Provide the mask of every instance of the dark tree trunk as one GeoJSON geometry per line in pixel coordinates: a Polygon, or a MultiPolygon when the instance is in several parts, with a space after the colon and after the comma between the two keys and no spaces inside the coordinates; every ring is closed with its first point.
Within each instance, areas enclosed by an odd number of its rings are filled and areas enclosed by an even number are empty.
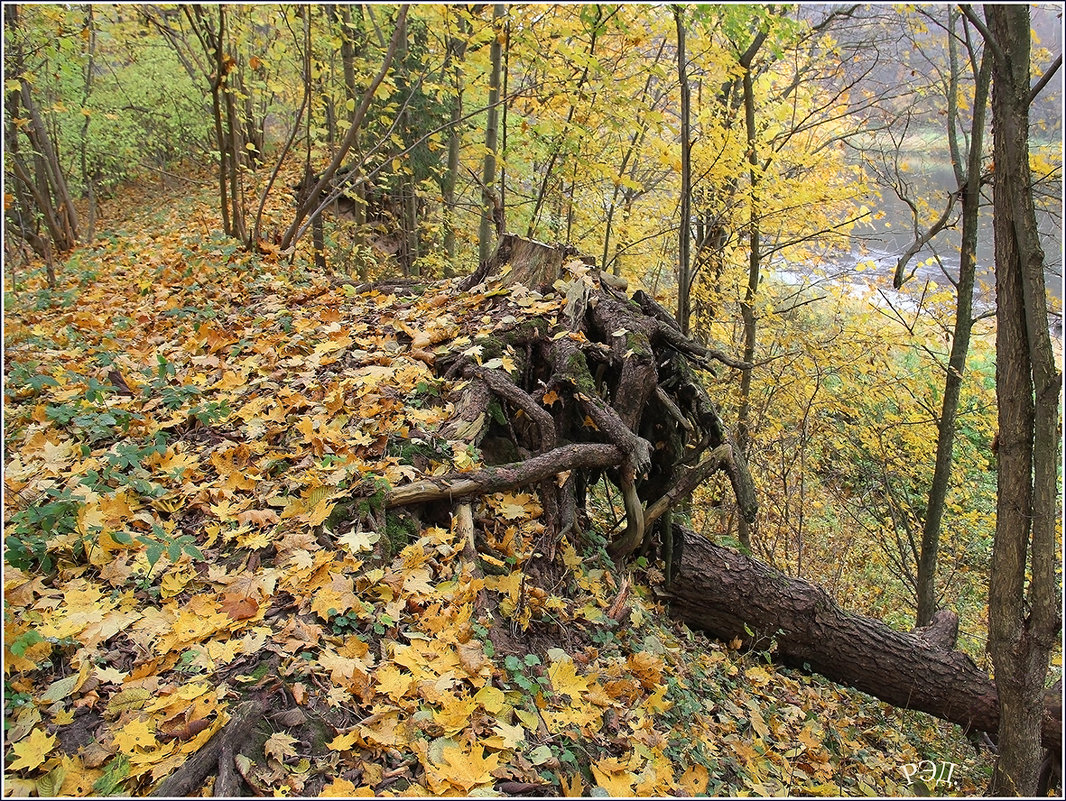
{"type": "Polygon", "coordinates": [[[958,46],[953,32],[954,16],[949,16],[952,26],[949,48],[951,59],[948,131],[962,212],[959,277],[956,287],[956,314],[937,436],[937,449],[922,535],[916,576],[917,626],[927,625],[937,608],[936,574],[941,525],[951,479],[956,422],[973,323],[972,310],[981,199],[981,169],[992,60],[983,52],[975,78],[971,130],[967,140],[969,147],[963,164],[959,139],[955,94],[959,80],[956,51],[958,46]]]}
{"type": "MultiPolygon", "coordinates": [[[[455,402],[457,411],[450,435],[481,446],[493,468],[477,474],[461,473],[423,482],[416,493],[400,488],[388,497],[387,507],[423,504],[529,485],[537,489],[545,509],[546,536],[583,527],[583,485],[600,474],[617,487],[623,500],[625,528],[608,543],[608,553],[622,561],[641,546],[653,547],[651,526],[692,490],[697,480],[718,469],[728,474],[744,514],[753,520],[756,510],[754,490],[745,464],[689,362],[693,360],[709,369],[710,358],[737,368],[742,363],[686,339],[668,312],[642,291],[626,298],[624,282],[597,269],[591,259],[565,246],[549,245],[513,235],[503,235],[494,253],[458,286],[466,291],[492,278],[503,287],[519,284],[566,301],[553,324],[543,318],[477,344],[485,352],[509,349],[516,364],[509,370],[485,368],[458,352],[432,362],[444,377],[461,375],[470,380],[455,402]],[[507,425],[493,424],[488,410],[494,396],[503,407],[507,425]],[[505,458],[489,459],[490,448],[481,441],[506,440],[505,458]],[[686,455],[694,461],[710,450],[711,454],[697,464],[683,464],[686,455]],[[554,396],[550,414],[545,408],[547,396],[554,396]],[[569,480],[552,480],[573,469],[569,480]]],[[[663,552],[670,553],[670,543],[663,541],[663,552]]]]}
{"type": "Polygon", "coordinates": [[[1055,523],[1060,519],[1058,472],[1061,456],[1058,430],[1061,383],[1050,342],[1044,278],[1044,256],[1038,239],[1029,165],[1028,133],[1030,30],[1028,6],[986,5],[987,28],[981,27],[994,58],[992,101],[995,169],[994,222],[997,310],[997,393],[999,426],[997,524],[992,558],[989,597],[989,649],[993,659],[1002,718],[1000,752],[991,787],[993,794],[1029,796],[1037,791],[1041,758],[1039,750],[1042,698],[1050,654],[1061,626],[1055,523]]]}
{"type": "MultiPolygon", "coordinates": [[[[493,231],[494,207],[494,186],[496,179],[496,164],[501,76],[501,44],[498,31],[490,46],[491,73],[490,74],[489,105],[486,128],[485,151],[481,176],[482,204],[481,222],[479,228],[479,262],[484,263],[489,256],[491,248],[490,237],[493,231]]],[[[498,28],[506,12],[504,4],[493,4],[493,27],[498,28]]]]}
{"type": "MultiPolygon", "coordinates": [[[[765,649],[776,643],[775,655],[787,663],[809,669],[874,696],[897,707],[920,710],[972,730],[995,733],[999,730],[1000,712],[996,684],[966,654],[953,650],[957,633],[958,617],[944,610],[935,615],[931,626],[907,633],[893,630],[880,621],[842,611],[820,587],[785,575],[742,553],[715,545],[695,533],[675,527],[675,551],[683,541],[681,560],[668,593],[672,612],[690,626],[727,641],[740,638],[747,647],[765,649]]],[[[1060,748],[1062,736],[1061,703],[1055,690],[1043,701],[1043,743],[1050,748],[1060,748]]]]}
{"type": "MultiPolygon", "coordinates": [[[[742,90],[748,164],[749,162],[748,278],[741,310],[743,325],[743,340],[742,359],[750,365],[754,359],[757,330],[757,321],[754,304],[760,281],[761,266],[760,171],[756,125],[756,109],[752,64],[767,34],[760,31],[739,59],[739,65],[743,72],[741,84],[742,90]]],[[[753,366],[749,366],[742,371],[737,426],[737,441],[742,452],[747,456],[750,444],[751,389],[753,366]]],[[[738,528],[738,539],[748,551],[751,546],[751,525],[741,517],[738,528]]]]}
{"type": "Polygon", "coordinates": [[[449,37],[446,57],[452,70],[451,74],[455,96],[452,102],[450,125],[448,131],[448,146],[447,169],[442,179],[442,190],[445,222],[444,247],[446,258],[445,274],[450,276],[455,266],[456,250],[456,188],[458,181],[462,136],[461,123],[463,115],[463,95],[465,83],[463,76],[463,64],[467,47],[467,38],[470,34],[470,22],[466,16],[460,13],[458,27],[461,36],[449,37]]]}
{"type": "Polygon", "coordinates": [[[19,25],[19,6],[12,4],[5,8],[5,50],[7,116],[8,122],[5,128],[5,162],[11,166],[14,178],[11,182],[13,201],[5,211],[11,224],[8,231],[17,231],[21,238],[46,261],[49,285],[55,287],[54,255],[71,249],[78,241],[78,220],[67,183],[50,133],[32,92],[33,83],[24,58],[24,46],[19,25]],[[19,127],[13,121],[19,117],[29,120],[29,124],[19,127]],[[40,230],[43,223],[47,236],[40,230]],[[28,150],[21,146],[28,143],[28,150]]]}
{"type": "Polygon", "coordinates": [[[680,201],[678,293],[678,301],[676,317],[682,332],[687,335],[689,331],[691,311],[691,260],[690,256],[691,218],[691,173],[690,90],[687,73],[687,63],[685,41],[684,7],[676,4],[673,8],[677,40],[677,63],[680,91],[681,137],[681,194],[680,201]]]}

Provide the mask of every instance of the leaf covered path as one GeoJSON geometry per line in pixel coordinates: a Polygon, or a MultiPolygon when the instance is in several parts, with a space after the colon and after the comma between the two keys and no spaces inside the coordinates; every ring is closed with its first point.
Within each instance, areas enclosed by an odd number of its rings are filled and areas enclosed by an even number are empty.
{"type": "Polygon", "coordinates": [[[590,794],[597,787],[613,795],[718,794],[896,794],[913,792],[901,767],[928,758],[966,764],[955,775],[962,793],[984,786],[984,768],[954,728],[922,715],[896,711],[815,677],[776,669],[756,654],[743,655],[673,623],[648,587],[648,570],[626,576],[607,558],[601,543],[564,540],[558,545],[567,575],[542,587],[524,568],[540,546],[539,501],[529,493],[498,493],[474,501],[472,521],[486,558],[474,561],[458,516],[427,520],[384,508],[386,493],[424,478],[480,467],[480,452],[442,432],[461,382],[439,379],[432,366],[443,353],[462,352],[507,371],[509,354],[483,355],[476,344],[538,317],[551,321],[564,314],[565,292],[543,296],[519,289],[459,292],[454,282],[369,289],[308,275],[285,263],[248,255],[212,233],[212,212],[196,198],[156,197],[128,227],[71,253],[52,292],[35,272],[17,275],[5,294],[5,785],[14,795],[145,795],[202,749],[246,699],[269,710],[234,760],[242,780],[257,793],[300,795],[590,794]]]}

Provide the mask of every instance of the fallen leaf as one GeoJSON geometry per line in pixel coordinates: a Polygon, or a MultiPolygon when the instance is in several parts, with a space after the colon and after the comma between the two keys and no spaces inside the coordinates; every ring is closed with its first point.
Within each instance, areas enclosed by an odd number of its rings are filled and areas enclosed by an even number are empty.
{"type": "Polygon", "coordinates": [[[10,770],[33,770],[43,763],[46,757],[56,745],[56,736],[46,734],[40,729],[36,728],[31,731],[30,736],[10,746],[16,758],[5,766],[10,770]]]}
{"type": "Polygon", "coordinates": [[[264,745],[264,754],[269,758],[273,758],[281,762],[287,757],[296,756],[295,745],[297,741],[295,738],[282,732],[275,732],[266,741],[264,745]]]}

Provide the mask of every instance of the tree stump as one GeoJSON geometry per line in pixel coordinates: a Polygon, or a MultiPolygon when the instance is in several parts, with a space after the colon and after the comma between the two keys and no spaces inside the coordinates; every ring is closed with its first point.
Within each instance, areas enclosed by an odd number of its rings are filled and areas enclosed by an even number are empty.
{"type": "Polygon", "coordinates": [[[499,238],[494,253],[477,270],[461,283],[461,289],[468,290],[494,276],[500,276],[502,286],[520,284],[541,291],[549,291],[556,280],[562,277],[562,267],[567,260],[575,258],[583,263],[592,264],[591,257],[580,255],[576,249],[563,245],[552,245],[506,233],[499,238]]]}

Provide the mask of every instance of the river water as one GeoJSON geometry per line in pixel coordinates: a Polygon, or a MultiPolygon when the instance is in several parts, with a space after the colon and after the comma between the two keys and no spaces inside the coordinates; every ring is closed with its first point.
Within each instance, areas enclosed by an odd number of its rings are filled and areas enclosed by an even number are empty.
{"type": "MultiPolygon", "coordinates": [[[[883,213],[882,218],[858,224],[853,232],[853,245],[850,252],[833,251],[825,255],[826,263],[817,265],[825,272],[833,274],[842,280],[866,284],[873,280],[892,302],[907,305],[906,296],[892,291],[892,280],[899,257],[917,240],[910,209],[889,190],[884,190],[881,199],[867,205],[883,213]]],[[[1038,225],[1045,256],[1045,277],[1053,314],[1050,322],[1054,334],[1062,340],[1063,262],[1061,184],[1057,189],[1058,199],[1050,208],[1038,212],[1038,225]]],[[[960,234],[957,204],[951,226],[941,232],[909,261],[905,273],[910,283],[920,286],[930,279],[940,285],[948,284],[941,266],[956,280],[958,273],[960,234]],[[940,264],[930,261],[939,256],[940,264]]],[[[977,255],[977,286],[974,300],[975,310],[979,312],[994,307],[994,248],[990,186],[985,191],[987,203],[982,206],[977,255]]],[[[954,175],[948,163],[928,167],[929,161],[924,156],[925,172],[910,175],[938,215],[946,205],[948,192],[955,187],[954,175]]],[[[803,283],[809,274],[803,267],[793,265],[776,272],[787,283],[803,283]]]]}

